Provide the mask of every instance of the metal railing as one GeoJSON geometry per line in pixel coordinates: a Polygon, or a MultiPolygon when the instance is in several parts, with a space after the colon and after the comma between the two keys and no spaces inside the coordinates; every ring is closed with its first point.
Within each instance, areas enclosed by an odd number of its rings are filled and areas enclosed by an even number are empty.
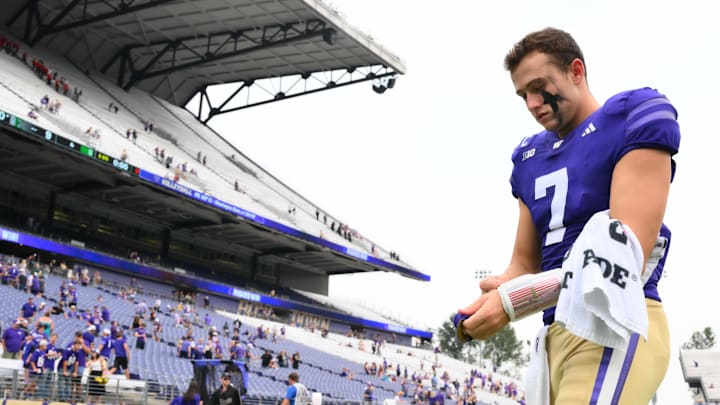
{"type": "MultiPolygon", "coordinates": [[[[86,375],[75,378],[52,372],[37,376],[26,376],[24,370],[0,368],[0,401],[9,400],[22,400],[41,401],[45,403],[60,402],[80,404],[166,405],[176,397],[182,395],[190,382],[190,378],[144,369],[140,370],[145,379],[139,380],[109,379],[105,384],[96,383],[93,376],[86,375]]],[[[253,394],[245,396],[242,401],[243,405],[279,405],[283,397],[282,392],[275,395],[261,395],[253,394]]],[[[324,398],[321,402],[325,405],[361,405],[360,401],[324,398]]],[[[375,400],[372,405],[379,405],[380,401],[375,400]]]]}
{"type": "Polygon", "coordinates": [[[39,375],[26,375],[26,370],[8,369],[0,369],[0,393],[3,399],[30,400],[48,402],[92,403],[136,405],[144,405],[162,403],[170,403],[160,396],[161,390],[155,390],[151,393],[152,384],[142,381],[129,381],[118,379],[105,380],[105,383],[99,382],[92,376],[74,377],[52,372],[39,375]]]}

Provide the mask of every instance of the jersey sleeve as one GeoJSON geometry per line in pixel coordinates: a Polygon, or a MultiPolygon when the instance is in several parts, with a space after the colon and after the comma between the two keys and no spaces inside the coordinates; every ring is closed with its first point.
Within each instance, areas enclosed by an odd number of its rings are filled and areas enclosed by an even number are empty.
{"type": "MultiPolygon", "coordinates": [[[[627,153],[633,150],[644,148],[658,149],[666,151],[672,156],[678,152],[681,138],[676,110],[669,100],[662,94],[649,88],[644,88],[627,93],[624,105],[625,122],[624,127],[625,142],[617,157],[618,161],[627,153]]],[[[675,167],[673,162],[673,176],[675,167]]]]}
{"type": "Polygon", "coordinates": [[[295,398],[296,394],[297,388],[293,386],[290,386],[287,391],[285,397],[285,398],[289,400],[293,400],[295,398]]]}
{"type": "Polygon", "coordinates": [[[513,151],[511,156],[511,160],[513,164],[513,169],[509,180],[511,187],[512,196],[517,199],[522,199],[521,195],[522,191],[521,186],[522,182],[520,179],[521,175],[520,170],[521,163],[530,156],[535,153],[534,145],[535,141],[539,134],[537,134],[523,138],[513,151]]]}

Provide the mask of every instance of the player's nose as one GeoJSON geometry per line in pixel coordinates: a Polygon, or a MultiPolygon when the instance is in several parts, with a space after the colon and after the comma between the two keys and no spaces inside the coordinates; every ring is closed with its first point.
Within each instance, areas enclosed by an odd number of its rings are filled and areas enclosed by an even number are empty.
{"type": "Polygon", "coordinates": [[[533,114],[535,110],[540,107],[544,104],[543,98],[540,94],[534,93],[530,93],[526,95],[526,100],[525,100],[527,108],[533,114]]]}

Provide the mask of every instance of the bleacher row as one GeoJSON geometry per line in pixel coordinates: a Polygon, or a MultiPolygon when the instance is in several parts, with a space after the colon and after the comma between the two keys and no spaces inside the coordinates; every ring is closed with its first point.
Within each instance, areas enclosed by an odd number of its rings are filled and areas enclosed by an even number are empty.
{"type": "Polygon", "coordinates": [[[195,119],[188,111],[135,89],[126,92],[101,76],[87,75],[61,57],[48,50],[36,48],[22,51],[27,54],[25,62],[6,53],[0,53],[0,108],[24,118],[32,108],[36,110],[37,124],[72,140],[94,147],[98,150],[116,157],[125,156],[127,162],[150,172],[173,179],[178,165],[186,164],[186,171],[180,171],[179,183],[217,197],[255,213],[316,236],[322,235],[329,241],[375,254],[386,260],[394,260],[390,255],[356,233],[352,241],[330,230],[331,223],[341,224],[336,218],[328,218],[326,223],[315,217],[318,208],[290,190],[240,153],[228,152],[231,148],[210,129],[195,119]],[[39,60],[73,87],[83,91],[78,103],[58,92],[31,68],[32,60],[39,60]],[[40,100],[46,96],[61,103],[57,112],[51,112],[41,106],[40,100]],[[157,150],[163,150],[165,157],[173,156],[172,166],[166,167],[166,160],[157,155],[157,150]],[[127,136],[128,130],[135,130],[139,135],[136,140],[127,136]],[[145,131],[148,123],[153,123],[153,131],[145,131]],[[109,106],[119,106],[116,111],[109,106]],[[191,169],[198,175],[190,174],[191,169]]]}
{"type": "MultiPolygon", "coordinates": [[[[381,357],[349,347],[346,343],[358,340],[338,335],[331,335],[325,338],[316,333],[285,325],[287,335],[274,342],[269,333],[265,339],[252,339],[255,344],[249,344],[250,337],[257,334],[257,327],[278,331],[281,325],[270,321],[242,316],[223,310],[232,307],[232,302],[213,296],[212,303],[219,306],[217,311],[197,309],[200,320],[207,314],[213,319],[211,323],[219,331],[223,325],[239,318],[242,322],[241,341],[254,358],[249,362],[248,397],[257,399],[280,398],[286,387],[285,382],[291,368],[262,368],[259,358],[266,349],[275,355],[281,351],[300,354],[301,360],[298,371],[303,381],[310,390],[323,393],[324,403],[359,401],[366,385],[371,382],[375,387],[375,397],[380,401],[391,398],[401,389],[400,379],[394,382],[382,376],[364,374],[363,364],[368,361],[398,365],[412,373],[424,374],[427,381],[430,364],[436,360],[430,352],[387,344],[381,357]],[[352,380],[341,375],[343,368],[355,375],[352,380]],[[409,356],[411,350],[417,354],[409,356]]],[[[140,281],[143,292],[135,293],[133,300],[122,299],[117,290],[107,285],[131,285],[130,277],[103,270],[103,285],[96,287],[78,285],[78,309],[90,309],[97,305],[104,305],[109,309],[112,320],[117,320],[125,330],[131,352],[130,371],[132,376],[152,382],[153,386],[168,387],[162,392],[181,392],[192,377],[193,371],[189,360],[178,357],[176,343],[187,333],[185,328],[177,326],[167,307],[175,308],[179,302],[166,298],[172,295],[174,287],[147,280],[140,281]],[[137,303],[144,301],[151,305],[159,296],[163,299],[159,321],[163,327],[162,342],[148,340],[145,350],[135,349],[135,339],[129,329],[134,317],[137,303]],[[101,294],[102,302],[97,300],[101,294]]],[[[18,316],[19,309],[28,298],[28,294],[7,286],[1,286],[0,293],[7,305],[0,306],[0,321],[5,328],[18,316]]],[[[76,330],[85,330],[85,321],[58,316],[53,317],[60,344],[65,345],[76,330]]],[[[45,278],[45,301],[50,306],[57,300],[60,285],[65,278],[61,275],[47,274],[45,278]]],[[[477,390],[478,400],[503,404],[517,403],[510,399],[477,390]]],[[[457,377],[467,375],[468,364],[463,367],[438,367],[438,373],[448,370],[457,377]]],[[[208,330],[201,322],[193,326],[195,339],[207,336],[208,330]]],[[[225,353],[230,344],[230,338],[221,333],[219,339],[225,353]]],[[[444,358],[440,362],[450,364],[450,359],[444,358]]],[[[201,308],[200,303],[194,303],[195,308],[201,308]]]]}

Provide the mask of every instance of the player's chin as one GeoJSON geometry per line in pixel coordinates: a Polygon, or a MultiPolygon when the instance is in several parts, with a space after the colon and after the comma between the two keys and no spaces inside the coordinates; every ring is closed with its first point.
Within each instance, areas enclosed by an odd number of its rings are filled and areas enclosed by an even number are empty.
{"type": "Polygon", "coordinates": [[[559,122],[553,113],[548,113],[538,118],[537,117],[536,122],[542,126],[545,130],[553,132],[558,129],[559,122]]]}
{"type": "Polygon", "coordinates": [[[558,128],[557,122],[548,120],[548,121],[543,122],[539,122],[542,127],[546,130],[550,132],[556,132],[558,128]]]}

